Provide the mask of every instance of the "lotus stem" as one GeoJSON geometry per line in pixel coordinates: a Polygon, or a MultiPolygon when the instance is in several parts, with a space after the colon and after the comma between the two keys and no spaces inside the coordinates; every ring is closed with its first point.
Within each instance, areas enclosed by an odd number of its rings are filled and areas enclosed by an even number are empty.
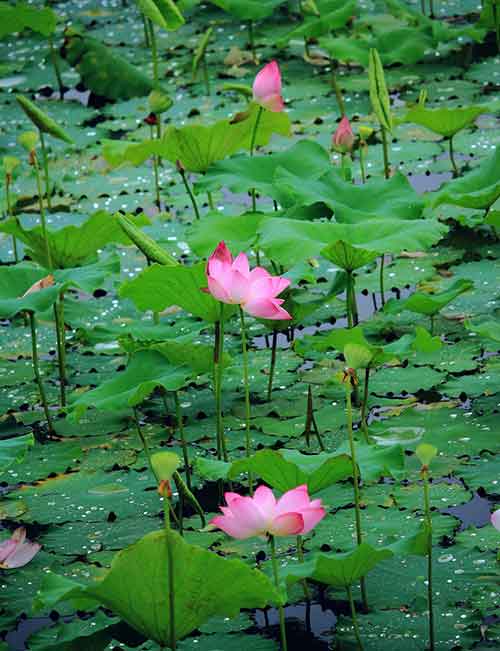
{"type": "MultiPolygon", "coordinates": [[[[304,562],[303,538],[299,534],[296,539],[297,553],[300,564],[304,562]]],[[[303,586],[304,596],[307,602],[311,602],[311,596],[308,584],[307,579],[303,579],[301,582],[303,586]]]]}
{"type": "MultiPolygon", "coordinates": [[[[264,110],[262,106],[259,106],[255,122],[253,128],[251,137],[250,148],[250,156],[254,156],[254,153],[258,128],[261,120],[262,115],[264,110]]],[[[256,210],[256,191],[253,187],[251,191],[252,203],[252,211],[255,212],[256,210]]]]}
{"type": "Polygon", "coordinates": [[[359,159],[360,165],[361,179],[363,184],[367,183],[366,182],[365,156],[365,148],[362,144],[359,149],[359,159]]]}
{"type": "Polygon", "coordinates": [[[41,183],[40,174],[36,153],[32,151],[33,155],[31,157],[35,171],[37,189],[39,200],[39,207],[42,231],[43,237],[45,242],[47,261],[49,269],[52,269],[52,260],[46,222],[41,183]]]}
{"type": "Polygon", "coordinates": [[[271,358],[269,376],[267,392],[267,401],[270,402],[271,401],[273,386],[276,362],[277,345],[278,337],[278,332],[275,328],[272,335],[271,358]]]}
{"type": "Polygon", "coordinates": [[[144,40],[146,48],[150,49],[150,38],[148,25],[147,20],[144,14],[141,12],[143,24],[144,32],[144,40]]]}
{"type": "MultiPolygon", "coordinates": [[[[153,164],[154,178],[155,192],[156,202],[159,209],[160,209],[160,201],[161,203],[160,194],[159,171],[158,157],[154,153],[152,159],[153,164]]],[[[154,126],[150,125],[150,135],[152,140],[154,137],[154,132],[153,127],[154,126]]]]}
{"type": "Polygon", "coordinates": [[[181,441],[182,450],[186,477],[186,483],[190,491],[191,489],[191,474],[189,457],[187,441],[186,441],[184,429],[183,416],[179,396],[179,391],[174,391],[177,424],[177,428],[181,441]]]}
{"type": "Polygon", "coordinates": [[[53,434],[54,430],[52,419],[49,410],[47,400],[39,367],[39,363],[37,342],[36,323],[35,314],[29,310],[28,315],[30,326],[32,349],[32,363],[36,381],[38,386],[40,399],[42,403],[44,414],[46,419],[49,432],[53,434]]]}
{"type": "Polygon", "coordinates": [[[255,46],[254,35],[254,27],[253,22],[251,19],[248,23],[248,33],[249,43],[254,63],[257,63],[258,59],[257,59],[255,46]]]}
{"type": "Polygon", "coordinates": [[[148,19],[150,39],[151,51],[153,67],[153,78],[156,84],[159,80],[158,57],[158,53],[157,42],[156,37],[155,26],[152,21],[148,19]]]}
{"type": "Polygon", "coordinates": [[[133,414],[134,420],[139,438],[142,444],[144,451],[146,455],[149,467],[154,477],[156,478],[156,474],[155,474],[151,460],[151,454],[147,440],[141,428],[137,410],[134,406],[133,410],[133,414]]]}
{"type": "Polygon", "coordinates": [[[434,9],[434,5],[433,0],[429,0],[429,12],[430,18],[434,18],[435,16],[434,9]]]}
{"type": "Polygon", "coordinates": [[[63,100],[64,98],[64,87],[57,57],[57,53],[54,47],[53,40],[52,36],[48,36],[48,43],[50,56],[54,70],[58,86],[60,99],[63,100]]]}
{"type": "Polygon", "coordinates": [[[390,174],[390,166],[388,148],[387,129],[381,124],[381,130],[383,149],[384,173],[385,178],[389,180],[390,174]]]}
{"type": "Polygon", "coordinates": [[[425,6],[425,0],[421,0],[421,10],[423,15],[426,15],[425,6]]]}
{"type": "Polygon", "coordinates": [[[168,599],[169,621],[169,629],[170,637],[169,646],[171,650],[175,651],[177,647],[176,643],[175,620],[175,592],[174,569],[174,563],[172,545],[170,538],[171,534],[170,518],[171,506],[170,502],[169,487],[161,491],[165,501],[164,514],[164,523],[166,538],[167,560],[168,586],[168,599]]]}
{"type": "Polygon", "coordinates": [[[208,67],[205,54],[204,54],[202,58],[202,68],[206,94],[209,95],[211,94],[210,80],[209,76],[208,67]]]}
{"type": "Polygon", "coordinates": [[[212,193],[209,191],[207,191],[207,199],[209,207],[211,210],[215,210],[215,205],[213,199],[212,193]]]}
{"type": "Polygon", "coordinates": [[[346,113],[345,109],[345,105],[342,93],[340,87],[338,83],[336,72],[338,65],[336,59],[330,59],[331,75],[331,85],[334,90],[338,107],[340,111],[341,116],[344,117],[346,113]]]}
{"type": "Polygon", "coordinates": [[[363,646],[361,638],[360,633],[355,605],[353,597],[352,592],[351,586],[346,586],[346,590],[350,606],[352,620],[353,622],[354,632],[356,639],[358,645],[359,651],[363,651],[363,646]]]}
{"type": "Polygon", "coordinates": [[[200,220],[200,215],[198,206],[194,195],[191,189],[189,182],[187,178],[186,172],[182,165],[178,165],[178,169],[182,179],[185,188],[187,192],[191,202],[195,214],[196,220],[200,220]]]}
{"type": "Polygon", "coordinates": [[[351,328],[358,324],[358,313],[355,289],[355,282],[354,275],[352,270],[347,270],[346,295],[346,305],[347,311],[348,327],[351,328]]]}
{"type": "Polygon", "coordinates": [[[62,407],[66,406],[66,349],[65,334],[64,311],[64,295],[62,292],[59,296],[57,301],[54,305],[54,315],[55,319],[56,335],[58,361],[60,388],[60,401],[62,407]]]}
{"type": "Polygon", "coordinates": [[[44,136],[43,131],[39,130],[40,141],[42,154],[42,160],[44,172],[45,184],[46,191],[47,207],[50,212],[52,208],[51,205],[50,179],[49,174],[48,157],[46,149],[44,136]]]}
{"type": "MultiPolygon", "coordinates": [[[[279,577],[277,560],[276,555],[275,541],[274,536],[270,535],[269,538],[274,579],[276,588],[279,593],[279,577]]],[[[280,632],[281,638],[282,651],[287,651],[287,641],[286,632],[285,615],[283,605],[280,603],[278,607],[279,613],[280,632]]]]}
{"type": "MultiPolygon", "coordinates": [[[[11,175],[9,174],[5,174],[5,189],[6,199],[7,213],[8,217],[12,218],[13,216],[12,206],[10,197],[10,193],[11,175]]],[[[14,259],[16,263],[19,261],[18,251],[17,244],[17,239],[15,235],[12,236],[14,259]]]]}
{"type": "MultiPolygon", "coordinates": [[[[363,537],[361,523],[360,493],[359,488],[359,474],[356,456],[356,448],[353,433],[353,420],[352,411],[351,392],[352,388],[350,376],[346,380],[346,405],[347,425],[352,466],[354,492],[356,536],[357,544],[360,545],[363,541],[363,537]]],[[[361,587],[362,599],[365,610],[368,610],[368,606],[365,581],[363,576],[360,582],[361,587]]]]}
{"type": "Polygon", "coordinates": [[[217,458],[228,462],[228,457],[225,439],[222,406],[223,361],[224,339],[224,304],[220,303],[220,315],[219,320],[215,325],[214,360],[214,384],[216,408],[216,425],[217,447],[217,458]]]}
{"type": "MultiPolygon", "coordinates": [[[[248,355],[246,331],[245,321],[243,309],[240,306],[239,310],[240,314],[240,322],[243,362],[243,374],[245,398],[245,439],[246,455],[248,459],[251,455],[250,420],[251,416],[249,379],[248,366],[248,355]]],[[[252,474],[249,470],[248,475],[248,486],[250,495],[253,496],[253,479],[252,474]]]]}
{"type": "Polygon", "coordinates": [[[429,482],[429,472],[425,465],[422,470],[424,504],[425,516],[428,529],[427,560],[427,574],[428,572],[427,583],[428,606],[429,612],[429,651],[434,651],[435,647],[434,619],[433,604],[433,586],[432,533],[432,521],[430,507],[429,482]]]}
{"type": "Polygon", "coordinates": [[[381,298],[381,303],[383,307],[385,304],[384,281],[384,272],[385,260],[385,256],[383,253],[380,259],[379,278],[379,286],[381,298]]]}
{"type": "Polygon", "coordinates": [[[453,177],[455,178],[459,176],[460,176],[460,171],[458,167],[454,156],[453,137],[452,135],[449,139],[449,155],[453,170],[453,177]]]}
{"type": "Polygon", "coordinates": [[[365,370],[364,379],[364,385],[363,398],[361,408],[361,426],[366,443],[370,443],[369,439],[367,417],[368,408],[369,388],[369,381],[370,369],[368,366],[365,370]]]}

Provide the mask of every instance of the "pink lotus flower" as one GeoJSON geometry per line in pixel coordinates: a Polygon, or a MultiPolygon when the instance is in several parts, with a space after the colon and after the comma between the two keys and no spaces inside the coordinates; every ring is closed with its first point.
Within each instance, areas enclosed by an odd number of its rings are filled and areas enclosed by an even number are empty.
{"type": "Polygon", "coordinates": [[[281,112],[284,108],[284,102],[281,94],[282,90],[281,75],[278,63],[275,61],[271,61],[260,70],[256,76],[253,85],[253,98],[256,103],[273,112],[281,112]]]}
{"type": "Polygon", "coordinates": [[[332,140],[334,149],[342,153],[345,153],[351,151],[354,143],[354,135],[348,118],[345,115],[341,120],[333,136],[332,140]]]}
{"type": "Polygon", "coordinates": [[[498,530],[500,531],[500,509],[497,509],[491,516],[491,522],[494,527],[498,530]]]}
{"type": "Polygon", "coordinates": [[[41,548],[39,544],[30,542],[26,540],[26,529],[22,527],[16,529],[10,538],[0,543],[0,568],[9,569],[22,567],[31,561],[41,548]]]}
{"type": "Polygon", "coordinates": [[[241,253],[233,260],[231,253],[222,240],[209,258],[206,271],[208,283],[207,291],[217,300],[227,304],[240,305],[245,312],[256,317],[274,320],[288,320],[293,317],[281,306],[285,300],[275,297],[289,286],[291,280],[278,276],[271,276],[263,267],[256,267],[250,271],[248,259],[245,253],[241,253]]]}
{"type": "Polygon", "coordinates": [[[274,536],[302,535],[311,531],[326,514],[320,499],[310,500],[308,493],[307,484],[288,491],[277,501],[271,489],[262,485],[257,488],[253,497],[241,496],[232,492],[225,493],[226,507],[219,507],[224,515],[216,517],[210,522],[231,536],[238,539],[245,539],[254,536],[264,537],[268,534],[274,536]]]}

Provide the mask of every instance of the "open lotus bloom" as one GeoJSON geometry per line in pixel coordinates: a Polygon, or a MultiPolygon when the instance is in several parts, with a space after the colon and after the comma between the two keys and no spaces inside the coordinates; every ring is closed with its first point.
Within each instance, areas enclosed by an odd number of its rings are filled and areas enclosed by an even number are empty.
{"type": "Polygon", "coordinates": [[[332,140],[334,149],[340,152],[345,153],[351,151],[354,143],[354,135],[348,118],[345,115],[341,120],[333,136],[332,140]]]}
{"type": "Polygon", "coordinates": [[[9,569],[22,567],[31,561],[41,548],[39,544],[26,540],[26,530],[22,527],[16,529],[10,538],[0,543],[0,568],[9,569]]]}
{"type": "Polygon", "coordinates": [[[498,530],[500,531],[500,509],[497,509],[491,516],[491,522],[494,527],[498,530]]]}
{"type": "Polygon", "coordinates": [[[272,490],[264,486],[259,486],[256,490],[253,497],[243,496],[230,492],[225,493],[226,507],[219,507],[224,515],[216,517],[210,522],[232,537],[239,539],[244,539],[256,536],[264,537],[268,534],[274,536],[286,536],[306,534],[313,529],[326,514],[320,499],[310,500],[306,484],[288,491],[277,501],[272,490]]]}
{"type": "Polygon", "coordinates": [[[260,70],[256,76],[253,85],[253,98],[256,103],[273,112],[281,112],[284,108],[284,102],[281,94],[282,92],[281,75],[278,63],[275,61],[271,61],[260,70]]]}
{"type": "Polygon", "coordinates": [[[285,300],[276,297],[291,284],[288,279],[278,276],[271,276],[266,269],[259,267],[250,270],[248,259],[245,253],[241,253],[233,260],[231,253],[224,242],[220,242],[213,254],[209,258],[206,271],[208,284],[208,291],[216,300],[229,304],[240,305],[244,311],[255,317],[274,320],[288,320],[293,317],[281,306],[285,300]]]}

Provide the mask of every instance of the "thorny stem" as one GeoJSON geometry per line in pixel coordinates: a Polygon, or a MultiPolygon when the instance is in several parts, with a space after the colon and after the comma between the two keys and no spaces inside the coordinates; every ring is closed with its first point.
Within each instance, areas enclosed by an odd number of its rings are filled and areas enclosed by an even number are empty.
{"type": "Polygon", "coordinates": [[[449,155],[450,159],[453,169],[453,177],[455,178],[459,176],[460,176],[460,172],[454,157],[453,138],[453,136],[449,138],[449,155]]]}
{"type": "MultiPolygon", "coordinates": [[[[250,148],[250,156],[254,156],[254,154],[256,139],[258,129],[261,119],[264,110],[262,106],[259,106],[255,122],[253,128],[251,137],[250,148]]],[[[251,188],[252,206],[252,211],[255,212],[256,210],[256,192],[255,188],[251,188]]]]}
{"type": "MultiPolygon", "coordinates": [[[[359,546],[363,541],[361,522],[360,494],[359,489],[359,474],[356,456],[356,448],[353,433],[353,422],[351,396],[351,392],[352,388],[350,378],[346,379],[346,406],[347,424],[349,440],[350,452],[352,463],[354,493],[355,511],[356,541],[359,546]]],[[[366,590],[365,582],[363,577],[360,582],[361,586],[362,597],[364,608],[368,610],[366,590]]]]}
{"type": "Polygon", "coordinates": [[[187,486],[191,491],[191,474],[189,457],[187,441],[186,441],[184,429],[183,416],[179,398],[178,390],[174,392],[177,424],[177,427],[181,442],[186,478],[187,486]]]}
{"type": "Polygon", "coordinates": [[[385,256],[383,253],[380,259],[379,278],[379,288],[381,296],[381,303],[383,307],[385,304],[384,281],[384,272],[385,260],[385,256]]]}
{"type": "MultiPolygon", "coordinates": [[[[269,539],[271,550],[271,557],[272,561],[273,573],[276,588],[279,592],[279,582],[278,565],[276,555],[275,541],[274,536],[270,535],[269,539]]],[[[287,651],[287,640],[286,633],[285,616],[284,609],[281,603],[278,608],[279,612],[280,631],[281,639],[282,651],[287,651]]]]}
{"type": "Polygon", "coordinates": [[[360,634],[355,605],[352,593],[352,590],[350,586],[347,586],[346,589],[350,606],[352,620],[353,622],[354,632],[358,646],[359,650],[363,651],[363,646],[360,634]]]}
{"type": "Polygon", "coordinates": [[[197,203],[194,195],[192,191],[184,168],[179,168],[179,172],[181,176],[183,183],[192,204],[196,219],[200,221],[200,215],[197,203]]]}
{"type": "Polygon", "coordinates": [[[275,369],[276,361],[277,346],[278,336],[278,332],[275,328],[272,335],[271,358],[269,376],[267,392],[267,401],[270,402],[271,401],[273,385],[275,369]]]}
{"type": "Polygon", "coordinates": [[[49,269],[52,269],[52,260],[46,224],[45,212],[43,204],[43,198],[41,185],[40,172],[37,159],[35,151],[30,159],[33,161],[33,165],[35,170],[36,181],[37,185],[37,190],[39,198],[39,207],[42,230],[43,237],[45,242],[46,249],[47,261],[49,269]]]}
{"type": "Polygon", "coordinates": [[[425,517],[427,522],[428,532],[427,563],[428,580],[427,583],[428,604],[429,614],[429,651],[434,651],[435,645],[434,623],[433,600],[432,546],[432,522],[430,508],[429,481],[429,474],[427,469],[422,470],[424,502],[425,517]]]}
{"type": "MultiPolygon", "coordinates": [[[[246,329],[243,309],[240,306],[239,310],[240,314],[240,324],[242,345],[243,365],[243,372],[245,399],[245,439],[246,453],[247,459],[251,454],[250,421],[251,416],[250,409],[250,393],[248,367],[248,353],[247,346],[246,329]]],[[[252,474],[249,470],[248,475],[248,486],[250,495],[253,495],[253,479],[252,474]]]]}
{"type": "Polygon", "coordinates": [[[364,436],[366,443],[369,443],[368,427],[367,418],[368,405],[369,389],[369,379],[370,369],[368,366],[365,370],[364,379],[364,385],[363,398],[361,408],[361,426],[364,436]]]}
{"type": "Polygon", "coordinates": [[[388,148],[387,132],[385,127],[381,125],[381,130],[383,149],[384,173],[385,178],[388,179],[390,175],[390,168],[388,148]]]}
{"type": "Polygon", "coordinates": [[[46,396],[40,372],[37,344],[36,326],[36,322],[34,313],[30,311],[28,314],[30,325],[32,348],[32,363],[36,381],[38,385],[39,393],[47,423],[49,432],[53,432],[54,431],[52,419],[49,410],[46,396]]]}
{"type": "Polygon", "coordinates": [[[44,172],[45,183],[47,203],[47,207],[50,212],[51,210],[51,204],[50,181],[48,163],[48,159],[43,131],[39,130],[40,140],[42,155],[42,160],[44,172]]]}
{"type": "Polygon", "coordinates": [[[342,117],[344,117],[346,113],[345,109],[345,105],[340,87],[337,78],[336,71],[338,64],[334,59],[330,59],[331,69],[331,83],[335,93],[337,103],[342,117]]]}

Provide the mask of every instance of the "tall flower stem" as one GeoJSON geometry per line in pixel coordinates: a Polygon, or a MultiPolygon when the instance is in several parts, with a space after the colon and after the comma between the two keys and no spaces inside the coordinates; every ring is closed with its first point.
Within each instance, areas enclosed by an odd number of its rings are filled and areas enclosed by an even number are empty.
{"type": "Polygon", "coordinates": [[[44,171],[45,187],[46,190],[47,208],[51,212],[51,201],[50,182],[48,161],[48,157],[46,149],[44,135],[43,131],[39,130],[40,141],[42,156],[42,162],[44,171]]]}
{"type": "Polygon", "coordinates": [[[449,139],[449,155],[453,170],[453,177],[455,178],[459,176],[460,172],[455,159],[454,154],[453,140],[453,136],[452,135],[449,139]]]}
{"type": "Polygon", "coordinates": [[[185,469],[187,486],[191,491],[191,473],[187,441],[185,437],[183,417],[178,391],[174,391],[177,424],[177,428],[181,441],[182,450],[185,469]]]}
{"type": "Polygon", "coordinates": [[[363,398],[361,408],[361,427],[366,443],[369,443],[369,439],[367,417],[368,408],[369,388],[369,379],[370,369],[368,366],[365,370],[364,379],[364,383],[363,398]]]}
{"type": "MultiPolygon", "coordinates": [[[[154,175],[155,192],[156,202],[159,209],[160,207],[160,192],[159,175],[159,171],[158,156],[154,153],[152,158],[154,175]]],[[[152,125],[150,125],[150,135],[151,139],[154,139],[154,130],[152,125]]]]}
{"type": "Polygon", "coordinates": [[[164,522],[166,543],[167,557],[168,589],[169,630],[170,634],[169,648],[174,651],[177,647],[176,643],[175,620],[175,589],[174,562],[171,536],[170,515],[171,509],[169,489],[165,488],[161,493],[164,498],[165,503],[164,512],[164,522]]]}
{"type": "Polygon", "coordinates": [[[158,52],[156,36],[155,27],[152,21],[148,19],[149,27],[149,32],[151,49],[153,68],[153,78],[156,83],[159,79],[158,58],[158,52]]]}
{"type": "Polygon", "coordinates": [[[62,407],[66,406],[66,348],[65,333],[64,310],[64,295],[62,292],[59,296],[57,301],[54,305],[54,315],[55,321],[58,362],[60,386],[60,401],[62,407]]]}
{"type": "Polygon", "coordinates": [[[210,210],[215,210],[215,205],[213,199],[212,193],[209,191],[207,191],[207,199],[210,210]]]}
{"type": "Polygon", "coordinates": [[[353,622],[354,632],[356,639],[358,645],[359,651],[363,651],[363,645],[361,640],[360,631],[358,623],[355,605],[353,597],[352,592],[351,586],[347,586],[346,589],[349,602],[350,606],[352,620],[353,622]]]}
{"type": "Polygon", "coordinates": [[[381,125],[381,130],[383,150],[384,172],[385,179],[388,179],[390,175],[390,168],[389,157],[388,146],[387,131],[385,127],[381,125]]]}
{"type": "MultiPolygon", "coordinates": [[[[245,445],[247,459],[251,454],[250,421],[251,416],[250,405],[250,392],[248,366],[248,353],[246,331],[245,321],[243,309],[240,306],[239,310],[240,316],[240,322],[243,362],[243,372],[245,399],[245,445]]],[[[248,475],[248,486],[250,495],[253,495],[253,479],[252,474],[249,470],[248,475]]]]}
{"type": "Polygon", "coordinates": [[[380,259],[379,278],[379,287],[381,298],[381,303],[383,307],[385,304],[384,280],[384,278],[385,256],[383,253],[380,259]]]}
{"type": "Polygon", "coordinates": [[[222,408],[222,390],[223,368],[224,332],[224,304],[220,303],[220,316],[219,320],[215,325],[214,362],[214,384],[216,408],[216,425],[217,447],[217,455],[218,459],[228,460],[225,438],[222,408]]]}
{"type": "Polygon", "coordinates": [[[423,466],[421,474],[423,482],[424,505],[425,517],[428,531],[427,556],[427,591],[428,599],[429,621],[429,651],[434,651],[435,647],[434,617],[433,604],[433,576],[432,537],[432,523],[430,507],[429,482],[429,474],[427,466],[423,466]]]}
{"type": "Polygon", "coordinates": [[[358,323],[358,314],[356,297],[355,288],[355,282],[353,272],[352,270],[347,270],[346,293],[346,305],[347,311],[348,327],[351,328],[358,323]]]}
{"type": "Polygon", "coordinates": [[[148,20],[144,14],[142,14],[143,25],[144,31],[144,43],[146,48],[150,48],[150,36],[149,31],[148,20]]]}
{"type": "Polygon", "coordinates": [[[367,183],[366,182],[366,178],[365,157],[365,148],[362,144],[359,149],[359,159],[360,165],[361,179],[363,184],[367,183]]]}
{"type": "Polygon", "coordinates": [[[35,377],[38,387],[39,393],[48,427],[50,433],[54,432],[53,423],[49,410],[47,400],[39,367],[39,363],[37,342],[36,323],[35,314],[30,311],[28,315],[30,326],[32,349],[32,361],[35,377]]]}
{"type": "Polygon", "coordinates": [[[211,93],[210,81],[208,69],[208,65],[206,60],[206,56],[204,55],[201,62],[206,93],[208,95],[212,94],[211,93]]]}
{"type": "Polygon", "coordinates": [[[133,409],[134,420],[139,438],[142,444],[147,460],[150,469],[154,477],[156,477],[152,464],[151,459],[151,454],[147,440],[147,439],[142,430],[136,408],[133,409]]]}
{"type": "MultiPolygon", "coordinates": [[[[300,564],[304,562],[303,538],[299,534],[296,539],[297,553],[300,564]]],[[[302,583],[304,592],[304,596],[307,602],[311,602],[311,596],[308,584],[307,579],[303,579],[301,583],[302,583]]]]}
{"type": "Polygon", "coordinates": [[[272,335],[271,358],[267,391],[267,401],[270,402],[271,401],[273,385],[275,371],[276,361],[277,346],[278,336],[278,332],[275,328],[272,335]]]}
{"type": "Polygon", "coordinates": [[[186,171],[180,162],[178,160],[177,168],[181,176],[184,186],[189,197],[197,220],[200,220],[200,214],[198,206],[194,195],[190,186],[189,182],[187,178],[186,171]]]}
{"type": "MultiPolygon", "coordinates": [[[[345,381],[346,387],[346,405],[347,425],[351,458],[352,462],[353,481],[354,491],[355,515],[356,539],[359,546],[363,541],[361,522],[360,493],[359,490],[359,474],[356,456],[356,448],[353,433],[353,420],[352,411],[351,392],[352,388],[350,374],[345,381]]],[[[361,587],[362,599],[364,607],[367,611],[368,607],[365,581],[363,576],[360,583],[361,587]]]]}
{"type": "MultiPolygon", "coordinates": [[[[275,541],[274,536],[270,535],[269,538],[274,579],[276,588],[279,593],[280,587],[279,582],[278,565],[276,555],[275,541]]],[[[279,613],[280,631],[281,639],[282,651],[287,651],[287,640],[286,633],[285,616],[284,609],[282,603],[278,607],[279,613]]]]}
{"type": "MultiPolygon", "coordinates": [[[[12,207],[10,196],[11,175],[6,173],[5,178],[5,190],[7,210],[7,214],[10,218],[14,217],[12,207]]],[[[20,260],[19,259],[17,244],[17,239],[15,235],[12,236],[14,259],[16,263],[20,260]]]]}
{"type": "Polygon", "coordinates": [[[330,58],[331,76],[331,85],[334,90],[338,107],[340,111],[342,117],[344,117],[346,113],[345,109],[345,105],[340,87],[338,83],[336,72],[338,65],[336,60],[330,58]]]}
{"type": "MultiPolygon", "coordinates": [[[[259,106],[252,132],[250,144],[250,156],[254,156],[254,152],[255,148],[257,134],[262,115],[264,110],[262,106],[259,106]]],[[[256,192],[255,188],[251,188],[252,206],[252,211],[255,212],[256,210],[256,192]]]]}
{"type": "Polygon", "coordinates": [[[49,52],[57,82],[59,91],[59,96],[61,100],[64,98],[64,86],[57,57],[57,53],[55,49],[52,36],[48,36],[48,40],[49,52]]]}
{"type": "Polygon", "coordinates": [[[43,202],[43,196],[41,184],[40,173],[36,153],[32,152],[30,159],[33,163],[37,185],[37,189],[39,200],[39,206],[42,234],[45,242],[48,267],[52,270],[52,260],[46,222],[45,212],[43,202]]]}

